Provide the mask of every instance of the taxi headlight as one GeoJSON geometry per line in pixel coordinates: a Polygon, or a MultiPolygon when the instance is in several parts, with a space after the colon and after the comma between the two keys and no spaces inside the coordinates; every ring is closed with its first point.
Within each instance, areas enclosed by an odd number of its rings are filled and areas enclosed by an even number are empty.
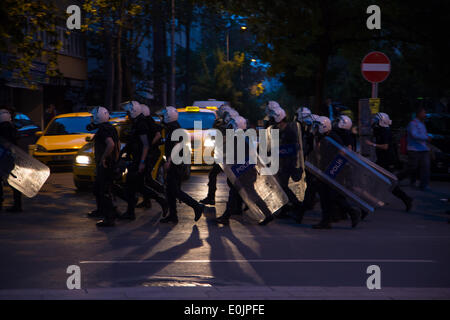
{"type": "Polygon", "coordinates": [[[76,155],[75,162],[78,164],[82,164],[86,165],[91,163],[90,157],[88,156],[82,155],[78,155],[77,157],[76,155]]]}
{"type": "Polygon", "coordinates": [[[38,152],[47,152],[47,149],[41,145],[37,144],[36,147],[35,151],[38,152]]]}
{"type": "Polygon", "coordinates": [[[207,137],[204,142],[204,146],[207,147],[214,147],[215,145],[215,140],[208,137],[207,137]]]}

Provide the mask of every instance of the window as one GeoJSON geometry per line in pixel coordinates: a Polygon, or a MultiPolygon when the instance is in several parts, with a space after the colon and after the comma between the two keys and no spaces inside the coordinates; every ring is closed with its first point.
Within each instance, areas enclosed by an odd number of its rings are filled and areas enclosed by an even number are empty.
{"type": "Polygon", "coordinates": [[[91,117],[68,117],[66,118],[57,118],[52,121],[47,130],[45,134],[46,136],[63,135],[80,134],[91,133],[95,133],[97,130],[89,131],[85,128],[91,121],[91,117]]]}

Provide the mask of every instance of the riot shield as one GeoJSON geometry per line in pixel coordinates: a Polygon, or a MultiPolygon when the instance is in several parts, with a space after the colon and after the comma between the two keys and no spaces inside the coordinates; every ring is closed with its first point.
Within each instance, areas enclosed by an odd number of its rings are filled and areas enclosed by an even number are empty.
{"type": "Polygon", "coordinates": [[[11,186],[30,198],[35,196],[39,191],[49,176],[50,174],[50,169],[44,164],[30,156],[18,147],[10,144],[6,145],[0,141],[0,156],[1,168],[0,173],[7,182],[11,186]],[[5,164],[11,166],[6,169],[5,164]],[[12,159],[13,165],[10,164],[12,159]]]}
{"type": "Polygon", "coordinates": [[[305,167],[303,147],[303,142],[302,135],[301,126],[299,122],[295,121],[295,122],[291,123],[296,131],[297,135],[297,161],[296,168],[302,168],[303,172],[300,181],[294,181],[290,176],[289,183],[289,187],[294,193],[299,201],[303,202],[306,189],[307,185],[306,182],[305,167]]]}
{"type": "Polygon", "coordinates": [[[328,136],[315,143],[314,151],[308,156],[308,160],[305,163],[306,169],[323,182],[329,185],[342,194],[347,197],[360,207],[365,210],[373,212],[375,208],[385,205],[385,199],[387,199],[395,185],[395,180],[390,179],[375,167],[379,167],[367,159],[361,160],[360,156],[347,148],[340,145],[328,136]]]}
{"type": "MultiPolygon", "coordinates": [[[[296,135],[296,141],[295,145],[280,145],[280,149],[279,153],[280,157],[287,156],[293,153],[296,153],[296,169],[302,168],[303,170],[302,175],[298,181],[294,181],[290,176],[288,186],[294,193],[299,201],[303,202],[305,192],[307,186],[305,176],[305,165],[303,153],[303,145],[301,127],[299,122],[295,121],[287,124],[292,128],[296,135]]],[[[271,134],[272,127],[269,127],[266,132],[267,133],[266,137],[270,148],[271,134]]]]}
{"type": "MultiPolygon", "coordinates": [[[[230,181],[237,190],[243,200],[250,209],[243,213],[252,220],[259,222],[263,221],[267,216],[272,215],[276,212],[288,202],[288,198],[279,184],[274,175],[261,175],[261,169],[266,167],[261,158],[255,153],[256,163],[252,165],[249,156],[245,158],[245,163],[241,164],[227,164],[225,160],[226,158],[226,146],[227,142],[224,138],[224,145],[215,148],[215,157],[219,159],[219,164],[230,181]]],[[[246,141],[247,146],[250,144],[246,141]]]]}

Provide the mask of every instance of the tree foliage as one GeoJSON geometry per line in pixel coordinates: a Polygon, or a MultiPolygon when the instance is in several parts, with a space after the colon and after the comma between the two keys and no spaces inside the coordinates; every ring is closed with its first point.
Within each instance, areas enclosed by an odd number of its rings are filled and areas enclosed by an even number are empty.
{"type": "Polygon", "coordinates": [[[57,56],[57,52],[62,48],[62,42],[57,40],[56,33],[57,20],[60,13],[51,1],[38,0],[34,1],[18,0],[2,0],[0,3],[0,50],[4,55],[0,62],[0,67],[2,71],[6,71],[13,72],[15,78],[20,80],[26,85],[31,88],[36,87],[32,80],[31,72],[33,68],[33,62],[38,61],[42,61],[46,62],[46,72],[47,76],[54,76],[58,74],[56,62],[57,56]],[[44,34],[47,40],[44,44],[44,34]]]}

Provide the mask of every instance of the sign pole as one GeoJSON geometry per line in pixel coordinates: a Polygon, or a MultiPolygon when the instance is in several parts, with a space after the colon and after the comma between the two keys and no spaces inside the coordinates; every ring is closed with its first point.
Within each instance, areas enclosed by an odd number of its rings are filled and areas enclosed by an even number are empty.
{"type": "Polygon", "coordinates": [[[372,93],[371,98],[377,98],[378,96],[378,83],[374,83],[373,81],[372,86],[372,93]]]}

